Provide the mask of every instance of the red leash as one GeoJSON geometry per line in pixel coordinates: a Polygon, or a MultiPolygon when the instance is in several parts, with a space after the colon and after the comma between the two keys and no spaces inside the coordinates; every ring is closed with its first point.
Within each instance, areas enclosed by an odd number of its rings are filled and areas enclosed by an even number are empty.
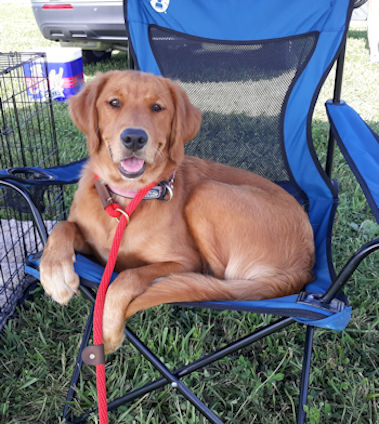
{"type": "MultiPolygon", "coordinates": [[[[117,202],[104,207],[110,217],[120,218],[115,234],[106,266],[97,292],[95,304],[93,323],[93,332],[94,346],[89,346],[83,350],[82,357],[87,364],[96,365],[98,406],[100,424],[108,424],[108,417],[105,372],[105,364],[103,340],[102,320],[105,298],[109,284],[115,265],[123,233],[128,223],[131,215],[150,189],[157,184],[154,182],[140,190],[123,211],[121,207],[117,202]]],[[[99,178],[95,175],[95,179],[99,178]]]]}

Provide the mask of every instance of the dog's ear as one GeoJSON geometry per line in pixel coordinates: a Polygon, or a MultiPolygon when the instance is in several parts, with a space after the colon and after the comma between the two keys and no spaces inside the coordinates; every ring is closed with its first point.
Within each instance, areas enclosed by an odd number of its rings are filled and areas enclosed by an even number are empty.
{"type": "Polygon", "coordinates": [[[176,84],[170,81],[169,80],[169,85],[175,108],[175,112],[172,123],[169,151],[170,159],[174,162],[179,163],[183,160],[184,154],[184,144],[196,136],[200,128],[201,122],[201,111],[191,103],[185,91],[176,84]]]}
{"type": "Polygon", "coordinates": [[[96,106],[96,101],[107,79],[108,79],[107,74],[98,74],[96,78],[87,83],[83,89],[76,95],[69,99],[69,109],[71,117],[74,123],[78,128],[78,129],[84,133],[87,139],[87,146],[90,154],[96,152],[100,144],[100,132],[98,126],[98,116],[96,106]]]}

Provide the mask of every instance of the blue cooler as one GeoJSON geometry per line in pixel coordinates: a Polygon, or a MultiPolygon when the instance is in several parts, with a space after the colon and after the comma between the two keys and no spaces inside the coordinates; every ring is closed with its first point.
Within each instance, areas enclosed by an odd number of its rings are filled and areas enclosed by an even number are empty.
{"type": "MultiPolygon", "coordinates": [[[[55,48],[45,50],[47,63],[47,69],[51,95],[52,99],[59,101],[64,101],[69,97],[79,92],[84,83],[82,56],[80,48],[55,48]]],[[[28,88],[28,96],[35,100],[39,99],[44,101],[48,95],[48,91],[46,79],[46,70],[42,63],[38,62],[33,62],[24,65],[24,70],[28,88]]]]}

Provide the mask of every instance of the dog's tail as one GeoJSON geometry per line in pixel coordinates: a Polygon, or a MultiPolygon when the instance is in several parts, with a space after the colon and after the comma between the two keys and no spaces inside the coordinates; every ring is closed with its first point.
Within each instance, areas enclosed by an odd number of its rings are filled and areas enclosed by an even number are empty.
{"type": "Polygon", "coordinates": [[[291,294],[298,293],[307,282],[312,280],[312,275],[306,272],[298,273],[291,273],[280,270],[267,267],[260,267],[255,270],[254,275],[249,276],[249,279],[232,279],[224,280],[216,278],[212,276],[195,273],[179,273],[160,278],[143,293],[132,301],[127,310],[126,319],[137,312],[163,303],[186,302],[219,301],[217,300],[258,300],[279,297],[291,294]]]}

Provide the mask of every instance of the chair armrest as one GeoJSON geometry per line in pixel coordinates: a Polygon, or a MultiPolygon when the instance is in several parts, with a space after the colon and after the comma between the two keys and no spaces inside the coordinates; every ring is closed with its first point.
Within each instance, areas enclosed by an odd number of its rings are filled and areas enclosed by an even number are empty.
{"type": "Polygon", "coordinates": [[[379,221],[379,140],[377,135],[373,132],[356,112],[344,102],[334,103],[330,100],[326,104],[326,108],[331,126],[332,133],[342,153],[362,188],[368,203],[378,223],[379,221]]]}
{"type": "Polygon", "coordinates": [[[75,183],[79,180],[82,168],[88,159],[84,159],[65,165],[48,168],[31,167],[17,168],[11,168],[0,170],[0,181],[5,180],[18,183],[24,186],[39,185],[39,186],[62,185],[71,184],[75,183]]]}
{"type": "Polygon", "coordinates": [[[31,195],[28,188],[17,182],[11,181],[5,179],[1,180],[1,174],[0,176],[0,189],[5,187],[10,190],[17,192],[19,196],[21,196],[27,204],[32,217],[35,224],[43,245],[46,245],[47,240],[48,236],[46,228],[44,224],[42,216],[38,208],[35,204],[31,195]]]}
{"type": "MultiPolygon", "coordinates": [[[[24,200],[28,206],[28,210],[31,214],[42,242],[44,246],[47,241],[48,234],[40,210],[40,202],[47,187],[53,185],[63,185],[76,183],[80,177],[81,171],[87,159],[85,159],[66,165],[43,169],[36,167],[11,168],[0,170],[0,189],[4,188],[17,192],[24,200]]],[[[17,205],[11,206],[17,209],[17,205]]]]}

